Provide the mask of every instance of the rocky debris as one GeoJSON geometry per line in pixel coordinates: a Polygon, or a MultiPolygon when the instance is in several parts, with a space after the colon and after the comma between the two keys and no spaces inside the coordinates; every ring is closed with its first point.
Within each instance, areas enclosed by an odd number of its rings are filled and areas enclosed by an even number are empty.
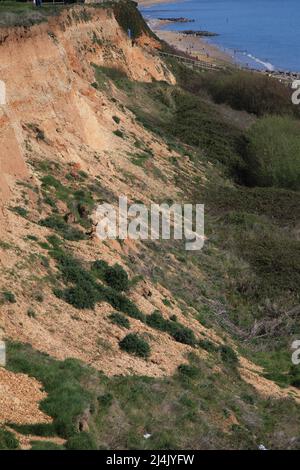
{"type": "Polygon", "coordinates": [[[182,23],[192,23],[196,21],[194,19],[190,19],[183,17],[170,17],[168,18],[158,18],[158,20],[163,21],[171,22],[182,23]]]}
{"type": "Polygon", "coordinates": [[[217,33],[207,31],[197,30],[185,30],[181,32],[183,33],[181,34],[187,35],[201,37],[214,37],[220,35],[217,33]]]}

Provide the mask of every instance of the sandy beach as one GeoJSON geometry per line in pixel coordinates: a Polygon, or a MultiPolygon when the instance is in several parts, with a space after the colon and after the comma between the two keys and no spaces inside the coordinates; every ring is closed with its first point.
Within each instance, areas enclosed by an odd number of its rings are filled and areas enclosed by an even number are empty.
{"type": "Polygon", "coordinates": [[[186,53],[190,56],[202,61],[217,65],[234,65],[234,57],[217,46],[207,42],[205,38],[197,36],[189,35],[176,31],[172,31],[165,29],[165,25],[172,23],[166,20],[152,19],[148,23],[148,24],[152,30],[158,37],[178,50],[186,53]]]}
{"type": "Polygon", "coordinates": [[[232,56],[218,48],[217,46],[210,44],[204,39],[200,37],[187,35],[178,32],[158,29],[153,29],[153,30],[159,38],[165,41],[177,49],[186,53],[190,56],[194,57],[199,60],[217,65],[234,65],[234,60],[232,56]]]}

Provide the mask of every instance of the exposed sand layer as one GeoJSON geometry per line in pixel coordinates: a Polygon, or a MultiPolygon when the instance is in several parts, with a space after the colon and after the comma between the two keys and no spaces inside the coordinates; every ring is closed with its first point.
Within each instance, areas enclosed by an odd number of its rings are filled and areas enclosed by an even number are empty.
{"type": "Polygon", "coordinates": [[[20,424],[43,423],[48,423],[52,421],[50,417],[44,414],[39,408],[39,402],[48,396],[41,389],[41,384],[36,380],[24,374],[16,374],[0,367],[0,423],[9,422],[20,424]]]}

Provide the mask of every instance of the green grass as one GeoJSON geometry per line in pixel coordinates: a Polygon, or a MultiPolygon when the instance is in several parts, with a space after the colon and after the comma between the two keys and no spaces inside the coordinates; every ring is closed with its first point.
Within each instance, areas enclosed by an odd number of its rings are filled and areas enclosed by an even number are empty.
{"type": "Polygon", "coordinates": [[[1,427],[0,428],[0,450],[14,450],[18,449],[19,445],[18,441],[15,437],[14,434],[5,429],[1,427]]]}
{"type": "MultiPolygon", "coordinates": [[[[210,449],[256,449],[258,444],[263,441],[268,443],[268,448],[285,448],[286,439],[291,439],[299,425],[299,414],[293,400],[263,400],[253,393],[252,387],[245,383],[230,367],[226,367],[226,375],[211,371],[216,364],[223,368],[218,353],[211,355],[203,361],[194,355],[190,355],[188,363],[180,365],[175,373],[169,377],[155,378],[139,376],[116,376],[108,377],[75,360],[58,361],[25,345],[9,342],[7,351],[8,367],[12,371],[25,373],[41,382],[48,395],[41,403],[41,409],[54,418],[54,424],[11,426],[25,434],[33,434],[45,437],[58,435],[68,439],[65,446],[56,446],[49,442],[32,442],[33,450],[62,450],[63,448],[88,450],[95,449],[150,449],[154,450],[203,448],[210,449]],[[227,434],[221,431],[219,418],[228,416],[233,413],[240,423],[227,434]],[[88,408],[90,410],[89,421],[90,433],[78,432],[78,420],[88,408]],[[276,432],[281,429],[281,441],[276,440],[276,432]],[[148,441],[143,438],[145,431],[152,435],[148,441]],[[251,415],[251,422],[246,418],[251,415]],[[180,433],[173,431],[180,428],[180,433]]],[[[0,430],[0,444],[6,448],[12,448],[18,445],[12,435],[3,435],[0,430]]]]}
{"type": "Polygon", "coordinates": [[[9,342],[7,345],[8,369],[17,372],[21,372],[36,378],[41,381],[47,394],[47,398],[41,402],[41,409],[47,414],[53,418],[54,424],[17,426],[17,430],[44,436],[51,436],[55,434],[67,439],[73,436],[78,432],[77,427],[76,420],[90,404],[91,400],[91,396],[89,392],[82,387],[81,382],[87,374],[86,368],[80,364],[77,360],[72,359],[68,359],[62,362],[53,359],[47,355],[34,351],[29,345],[25,345],[9,342]]]}
{"type": "Polygon", "coordinates": [[[300,190],[300,121],[286,117],[278,117],[272,116],[260,120],[247,132],[247,143],[245,155],[246,165],[244,169],[244,179],[250,186],[277,187],[292,190],[300,190]]]}

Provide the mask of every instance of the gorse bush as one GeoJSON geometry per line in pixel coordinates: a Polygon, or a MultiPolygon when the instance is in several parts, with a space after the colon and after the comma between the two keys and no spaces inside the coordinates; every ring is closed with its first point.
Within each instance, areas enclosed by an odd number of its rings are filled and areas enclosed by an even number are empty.
{"type": "Polygon", "coordinates": [[[129,287],[129,279],[127,274],[123,267],[118,264],[112,265],[114,266],[109,266],[104,260],[98,260],[93,263],[92,268],[93,271],[97,277],[105,282],[112,288],[118,291],[126,291],[129,287]]]}
{"type": "Polygon", "coordinates": [[[129,281],[128,276],[125,270],[118,264],[113,265],[115,266],[109,266],[106,270],[104,276],[104,278],[107,284],[114,289],[118,291],[124,291],[128,289],[129,285],[129,281]]]}
{"type": "Polygon", "coordinates": [[[254,186],[274,187],[300,190],[300,121],[286,117],[273,117],[264,118],[260,120],[250,128],[247,136],[248,142],[246,149],[245,156],[246,165],[244,178],[247,184],[254,186]]]}
{"type": "Polygon", "coordinates": [[[115,324],[123,328],[129,329],[130,327],[130,323],[128,319],[123,315],[121,313],[115,312],[109,316],[110,321],[115,324]]]}
{"type": "Polygon", "coordinates": [[[130,333],[121,340],[119,344],[120,348],[125,351],[131,354],[147,359],[150,355],[151,350],[149,345],[143,338],[138,335],[134,333],[130,333]]]}
{"type": "Polygon", "coordinates": [[[125,289],[128,285],[128,276],[124,269],[118,265],[111,267],[103,260],[98,260],[92,264],[90,272],[83,266],[82,262],[62,250],[55,240],[55,244],[54,249],[50,250],[50,253],[57,263],[58,268],[61,273],[61,277],[65,284],[73,284],[65,289],[57,288],[54,291],[55,295],[70,304],[79,309],[85,309],[83,308],[93,309],[98,302],[105,301],[109,303],[113,308],[124,313],[133,318],[143,321],[145,321],[145,317],[131,300],[113,287],[103,285],[98,282],[97,278],[103,280],[118,288],[125,289]]]}
{"type": "Polygon", "coordinates": [[[163,331],[168,333],[178,342],[192,346],[194,346],[196,342],[195,336],[192,330],[188,328],[176,321],[172,320],[167,320],[163,317],[159,311],[156,311],[147,317],[146,321],[149,326],[158,330],[163,331]]]}

